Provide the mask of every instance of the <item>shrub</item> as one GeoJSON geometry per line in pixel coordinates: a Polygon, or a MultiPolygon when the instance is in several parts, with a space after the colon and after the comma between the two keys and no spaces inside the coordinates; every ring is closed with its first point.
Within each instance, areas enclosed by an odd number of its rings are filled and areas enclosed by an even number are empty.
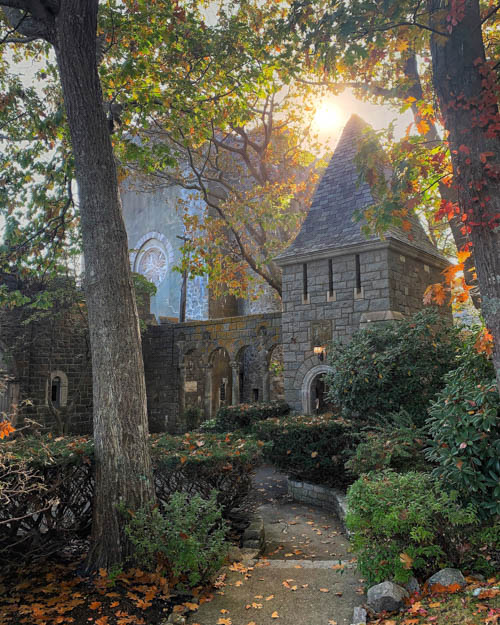
{"type": "Polygon", "coordinates": [[[264,450],[265,457],[277,467],[296,479],[333,486],[342,487],[353,481],[344,468],[347,452],[354,445],[352,427],[346,422],[322,415],[314,416],[291,416],[284,418],[270,419],[255,424],[253,431],[258,438],[266,443],[264,450]]]}
{"type": "MultiPolygon", "coordinates": [[[[0,446],[0,492],[4,495],[18,487],[20,476],[16,467],[21,466],[33,488],[29,488],[2,501],[0,508],[0,560],[34,555],[44,553],[66,543],[73,537],[86,537],[91,527],[94,478],[93,439],[64,437],[53,439],[49,437],[38,438],[30,437],[4,442],[0,446]]],[[[251,484],[251,473],[261,456],[261,447],[253,437],[241,439],[234,435],[216,435],[188,434],[184,436],[162,435],[151,435],[151,449],[157,497],[164,505],[179,490],[191,498],[198,494],[205,499],[209,499],[211,492],[217,489],[217,502],[225,514],[242,503],[248,494],[251,484]]]]}
{"type": "Polygon", "coordinates": [[[352,546],[358,557],[358,567],[369,584],[376,583],[389,579],[403,584],[413,575],[426,576],[445,566],[459,566],[461,561],[461,546],[471,526],[478,523],[473,508],[463,509],[457,504],[455,495],[441,490],[436,480],[429,474],[414,472],[398,474],[390,470],[363,475],[348,490],[348,514],[346,520],[347,528],[353,532],[352,546]]]}
{"type": "Polygon", "coordinates": [[[497,574],[500,567],[500,520],[497,518],[484,525],[476,529],[469,535],[468,539],[464,544],[464,561],[467,569],[484,575],[488,577],[497,574]]]}
{"type": "Polygon", "coordinates": [[[168,502],[162,506],[162,510],[155,508],[151,511],[141,510],[130,519],[125,528],[126,533],[135,547],[134,562],[142,568],[155,569],[158,565],[167,572],[168,578],[178,585],[191,587],[208,582],[213,574],[219,569],[228,551],[226,540],[227,526],[223,520],[221,510],[217,504],[217,495],[214,490],[207,500],[198,495],[189,499],[186,493],[175,492],[168,502]]]}
{"type": "Polygon", "coordinates": [[[426,410],[431,398],[444,386],[443,376],[455,366],[455,358],[459,343],[459,331],[450,325],[434,310],[425,310],[414,315],[411,319],[373,326],[355,333],[348,345],[334,343],[330,352],[330,363],[334,371],[325,376],[329,400],[341,409],[342,416],[363,421],[378,414],[384,415],[404,409],[409,413],[416,424],[422,427],[427,416],[426,410]]]}
{"type": "Polygon", "coordinates": [[[441,479],[445,487],[458,491],[461,501],[465,504],[472,503],[476,506],[481,517],[485,518],[500,515],[500,400],[496,385],[494,369],[490,361],[482,354],[478,354],[474,348],[474,334],[465,345],[458,368],[445,377],[446,385],[430,408],[428,426],[431,438],[430,446],[426,451],[427,458],[438,465],[433,474],[441,479]]]}
{"type": "Polygon", "coordinates": [[[216,427],[219,432],[232,431],[249,428],[253,423],[270,418],[286,415],[291,411],[287,403],[283,401],[273,401],[268,403],[242,404],[227,406],[222,406],[218,411],[216,417],[216,427]]]}
{"type": "Polygon", "coordinates": [[[380,422],[361,431],[359,435],[360,441],[345,466],[355,476],[381,469],[391,468],[399,472],[430,470],[429,464],[424,455],[424,449],[427,442],[427,433],[425,428],[420,428],[415,425],[410,415],[403,410],[398,413],[392,414],[380,419],[380,422]]]}

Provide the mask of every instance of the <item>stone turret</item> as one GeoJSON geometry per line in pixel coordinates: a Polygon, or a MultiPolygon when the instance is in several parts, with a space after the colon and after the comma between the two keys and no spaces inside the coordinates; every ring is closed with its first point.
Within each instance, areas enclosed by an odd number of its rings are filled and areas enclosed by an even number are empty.
{"type": "Polygon", "coordinates": [[[431,243],[417,218],[411,218],[411,229],[408,233],[393,226],[382,239],[373,234],[367,238],[362,232],[360,224],[354,221],[354,214],[374,204],[369,184],[360,183],[355,158],[366,123],[354,114],[345,127],[330,162],[319,183],[308,214],[296,239],[276,260],[283,270],[283,306],[282,335],[284,354],[286,399],[295,410],[309,413],[314,411],[318,398],[321,410],[323,401],[321,376],[328,370],[325,350],[332,339],[348,341],[353,332],[369,323],[400,319],[421,309],[424,291],[429,284],[441,281],[441,272],[449,263],[431,243]]]}

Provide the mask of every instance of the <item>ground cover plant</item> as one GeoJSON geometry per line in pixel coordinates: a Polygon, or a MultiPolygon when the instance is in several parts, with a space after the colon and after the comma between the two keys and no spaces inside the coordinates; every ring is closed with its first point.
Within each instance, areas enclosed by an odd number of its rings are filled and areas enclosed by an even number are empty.
{"type": "Polygon", "coordinates": [[[409,318],[396,323],[378,324],[356,332],[347,346],[335,341],[329,353],[329,360],[333,371],[325,376],[329,401],[339,408],[343,417],[364,423],[377,415],[385,415],[404,409],[418,426],[424,425],[430,400],[444,385],[444,375],[455,366],[456,355],[460,345],[460,331],[433,309],[426,309],[409,318]]]}
{"type": "Polygon", "coordinates": [[[311,416],[292,416],[270,419],[256,423],[253,430],[258,439],[264,442],[264,457],[275,466],[295,479],[339,487],[343,487],[352,482],[352,478],[344,466],[349,450],[354,447],[354,432],[351,423],[325,415],[315,415],[311,416]]]}
{"type": "MultiPolygon", "coordinates": [[[[16,496],[9,497],[0,508],[0,520],[2,531],[0,541],[0,558],[7,560],[46,554],[59,548],[75,538],[83,538],[89,535],[92,516],[92,498],[94,490],[94,460],[92,439],[81,437],[27,437],[1,443],[0,451],[3,465],[8,469],[18,466],[20,462],[34,475],[33,479],[43,488],[25,489],[16,496]]],[[[208,500],[213,490],[217,490],[217,503],[224,515],[244,500],[250,488],[252,471],[261,457],[261,446],[251,437],[243,439],[231,434],[220,435],[196,433],[183,436],[155,435],[150,436],[150,448],[154,471],[157,497],[162,504],[166,504],[174,493],[181,491],[193,498],[196,494],[208,500]]],[[[19,476],[14,472],[3,472],[2,493],[16,485],[19,476]]]]}

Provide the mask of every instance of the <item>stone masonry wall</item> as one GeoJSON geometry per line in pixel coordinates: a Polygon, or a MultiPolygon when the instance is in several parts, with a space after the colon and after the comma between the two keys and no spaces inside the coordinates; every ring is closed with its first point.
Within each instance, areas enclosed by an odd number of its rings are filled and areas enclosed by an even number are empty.
{"type": "Polygon", "coordinates": [[[390,309],[390,291],[386,248],[360,252],[361,293],[356,292],[356,264],[355,253],[332,257],[332,267],[333,295],[329,295],[329,262],[328,257],[307,262],[308,301],[303,300],[303,264],[285,265],[283,269],[283,319],[282,324],[285,373],[285,398],[295,411],[303,411],[302,387],[305,376],[308,371],[319,365],[318,359],[313,352],[314,335],[324,338],[320,344],[326,345],[330,340],[335,339],[347,342],[354,331],[358,329],[361,315],[369,311],[384,311],[390,309]]]}
{"type": "Polygon", "coordinates": [[[16,311],[2,311],[0,315],[0,340],[16,384],[19,384],[19,406],[18,423],[22,423],[25,418],[29,418],[48,426],[53,426],[57,420],[49,398],[51,383],[51,374],[61,378],[61,383],[64,387],[65,404],[57,408],[61,420],[68,423],[68,431],[76,433],[88,432],[92,422],[92,379],[86,315],[82,309],[74,309],[55,318],[40,319],[24,325],[22,312],[16,311]]]}

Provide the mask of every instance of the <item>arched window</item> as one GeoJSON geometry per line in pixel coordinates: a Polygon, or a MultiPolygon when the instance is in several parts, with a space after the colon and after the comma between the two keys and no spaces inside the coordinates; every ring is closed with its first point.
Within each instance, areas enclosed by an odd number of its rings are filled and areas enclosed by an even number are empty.
{"type": "Polygon", "coordinates": [[[67,405],[68,395],[68,379],[66,374],[63,371],[57,370],[51,372],[48,381],[47,379],[46,394],[46,405],[51,405],[55,408],[62,408],[67,405]]]}
{"type": "Polygon", "coordinates": [[[61,379],[59,376],[55,376],[51,382],[51,400],[52,404],[56,407],[60,407],[61,395],[61,379]]]}

